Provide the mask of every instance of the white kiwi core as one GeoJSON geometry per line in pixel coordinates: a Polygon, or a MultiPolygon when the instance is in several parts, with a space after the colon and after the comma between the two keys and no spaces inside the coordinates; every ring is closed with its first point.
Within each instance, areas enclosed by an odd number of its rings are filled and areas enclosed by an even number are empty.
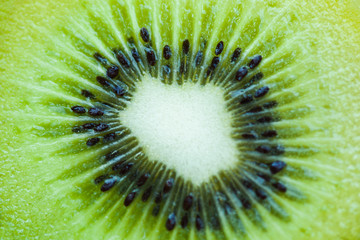
{"type": "Polygon", "coordinates": [[[234,167],[239,160],[239,152],[234,139],[232,139],[231,114],[227,111],[223,89],[210,84],[203,86],[191,83],[166,85],[155,79],[148,77],[139,83],[131,101],[126,109],[120,113],[120,121],[131,130],[132,134],[136,137],[150,160],[159,162],[176,171],[177,175],[183,177],[185,181],[189,181],[198,186],[223,170],[228,170],[234,167]]]}

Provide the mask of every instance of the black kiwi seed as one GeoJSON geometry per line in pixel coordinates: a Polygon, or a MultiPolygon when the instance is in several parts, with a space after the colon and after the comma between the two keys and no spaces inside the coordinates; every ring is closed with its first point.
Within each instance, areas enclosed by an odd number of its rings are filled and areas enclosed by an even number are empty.
{"type": "Polygon", "coordinates": [[[240,56],[242,51],[241,48],[236,48],[233,53],[232,57],[231,58],[231,63],[233,63],[237,61],[240,56]]]}
{"type": "Polygon", "coordinates": [[[264,109],[260,106],[257,106],[252,108],[247,112],[251,113],[255,113],[260,112],[264,109]]]}
{"type": "Polygon", "coordinates": [[[270,170],[272,174],[275,174],[281,171],[286,167],[286,163],[282,161],[275,161],[271,163],[270,166],[270,170]]]}
{"type": "Polygon", "coordinates": [[[272,153],[274,155],[280,155],[284,153],[285,151],[284,147],[280,145],[277,146],[272,149],[273,150],[272,153]]]}
{"type": "Polygon", "coordinates": [[[115,171],[116,171],[120,170],[123,166],[123,161],[121,161],[117,163],[112,166],[112,170],[115,171]]]}
{"type": "Polygon", "coordinates": [[[119,68],[116,66],[112,66],[108,68],[106,73],[108,77],[113,79],[114,78],[118,76],[119,72],[119,68]]]}
{"type": "Polygon", "coordinates": [[[80,133],[84,131],[84,128],[81,126],[75,126],[72,128],[72,132],[76,133],[80,133]]]}
{"type": "Polygon", "coordinates": [[[146,54],[147,60],[150,66],[154,66],[156,63],[156,56],[154,51],[150,48],[145,48],[145,52],[146,54]]]}
{"type": "Polygon", "coordinates": [[[140,35],[144,42],[149,42],[150,38],[150,35],[148,31],[144,26],[142,29],[141,27],[140,34],[140,35]]]}
{"type": "Polygon", "coordinates": [[[95,184],[98,184],[102,182],[107,178],[109,177],[106,175],[101,175],[97,177],[94,181],[95,184]]]}
{"type": "Polygon", "coordinates": [[[96,78],[99,83],[104,86],[110,86],[110,85],[109,81],[105,78],[100,76],[96,76],[98,77],[96,78]]]}
{"type": "Polygon", "coordinates": [[[106,130],[109,129],[110,126],[108,124],[104,123],[101,123],[97,125],[94,129],[96,132],[101,132],[106,130]]]}
{"type": "Polygon", "coordinates": [[[264,137],[276,137],[277,136],[277,132],[274,130],[268,130],[262,133],[263,138],[264,137]]]}
{"type": "Polygon", "coordinates": [[[114,171],[119,171],[123,166],[124,161],[123,160],[119,162],[118,162],[113,165],[111,169],[114,171]]]}
{"type": "Polygon", "coordinates": [[[259,65],[262,59],[262,56],[261,55],[257,55],[253,57],[248,66],[249,66],[250,69],[252,69],[259,65]]]}
{"type": "Polygon", "coordinates": [[[71,107],[71,110],[75,113],[77,113],[82,114],[86,112],[86,109],[84,107],[80,106],[75,106],[71,107]]]}
{"type": "Polygon", "coordinates": [[[273,187],[277,189],[278,191],[282,192],[286,192],[287,191],[287,187],[283,184],[279,182],[277,182],[273,184],[273,187]]]}
{"type": "Polygon", "coordinates": [[[240,104],[245,104],[249,103],[253,101],[253,98],[251,94],[250,94],[243,96],[244,97],[240,100],[240,104]]]}
{"type": "Polygon", "coordinates": [[[171,58],[172,54],[170,46],[166,45],[165,47],[164,45],[163,52],[163,57],[167,60],[171,58]]]}
{"type": "Polygon", "coordinates": [[[155,201],[154,199],[155,203],[159,204],[160,202],[161,204],[162,198],[162,193],[160,192],[161,193],[157,193],[155,197],[155,201]]]}
{"type": "Polygon", "coordinates": [[[173,178],[169,178],[171,179],[168,179],[165,183],[163,190],[164,193],[168,193],[171,189],[172,188],[174,183],[174,179],[173,178]]]}
{"type": "Polygon", "coordinates": [[[116,54],[117,59],[121,65],[127,68],[130,67],[130,62],[123,53],[124,52],[118,51],[116,54]]]}
{"type": "Polygon", "coordinates": [[[103,116],[104,114],[104,113],[101,109],[97,108],[90,108],[88,111],[89,115],[94,116],[103,116]]]}
{"type": "Polygon", "coordinates": [[[266,154],[271,152],[271,150],[272,150],[270,146],[264,145],[260,145],[262,146],[258,146],[255,150],[260,153],[266,154]]]}
{"type": "Polygon", "coordinates": [[[244,85],[243,89],[245,89],[251,86],[257,81],[261,80],[263,78],[264,74],[261,72],[260,72],[256,74],[244,85]]]}
{"type": "Polygon", "coordinates": [[[220,58],[218,57],[214,57],[212,60],[211,64],[209,68],[211,70],[215,70],[215,69],[219,63],[220,62],[220,58]]]}
{"type": "Polygon", "coordinates": [[[114,178],[108,178],[110,179],[106,179],[104,183],[101,187],[101,191],[104,192],[108,191],[109,190],[116,184],[117,180],[114,178]]]}
{"type": "Polygon", "coordinates": [[[204,223],[202,219],[201,219],[199,215],[197,215],[195,220],[195,224],[198,231],[199,229],[199,231],[203,229],[204,227],[204,223]]]}
{"type": "Polygon", "coordinates": [[[240,200],[242,205],[245,209],[251,209],[252,205],[250,201],[249,200],[245,198],[241,198],[240,200]]]}
{"type": "Polygon", "coordinates": [[[135,164],[133,163],[129,163],[125,165],[121,168],[121,169],[119,173],[122,175],[123,175],[129,172],[133,166],[135,164]]]}
{"type": "Polygon", "coordinates": [[[145,202],[148,200],[150,196],[152,191],[152,187],[148,187],[150,188],[147,188],[144,192],[142,196],[142,201],[145,202]]]}
{"type": "Polygon", "coordinates": [[[94,56],[95,59],[102,64],[105,65],[108,63],[108,60],[100,54],[99,53],[95,53],[94,56]]]}
{"type": "Polygon", "coordinates": [[[184,228],[188,225],[188,215],[186,214],[182,217],[181,222],[182,223],[180,223],[183,229],[184,228]]]}
{"type": "Polygon", "coordinates": [[[160,209],[160,205],[156,205],[153,209],[152,214],[153,216],[157,216],[159,213],[160,209]]]}
{"type": "Polygon", "coordinates": [[[270,116],[266,116],[259,118],[257,121],[257,122],[262,123],[268,123],[273,121],[273,118],[270,116]]]}
{"type": "Polygon", "coordinates": [[[246,180],[242,180],[242,185],[245,186],[245,187],[250,189],[251,187],[252,189],[252,183],[250,181],[246,180]]]}
{"type": "Polygon", "coordinates": [[[131,52],[133,57],[135,61],[139,63],[141,59],[139,54],[137,50],[136,49],[132,49],[131,52]]]}
{"type": "Polygon", "coordinates": [[[183,202],[183,209],[186,211],[190,209],[193,203],[193,196],[192,194],[188,194],[190,195],[186,196],[183,202]]]}
{"type": "Polygon", "coordinates": [[[198,199],[197,204],[197,209],[200,213],[202,211],[202,207],[200,199],[198,199]]]}
{"type": "Polygon", "coordinates": [[[242,134],[242,137],[245,139],[256,139],[257,137],[258,136],[254,133],[246,133],[242,134]]]}
{"type": "Polygon", "coordinates": [[[271,101],[269,102],[268,102],[264,104],[263,103],[263,107],[267,109],[272,108],[276,106],[277,106],[277,102],[275,101],[271,101]]]}
{"type": "Polygon", "coordinates": [[[237,81],[241,81],[248,73],[248,69],[245,67],[241,67],[236,73],[235,78],[237,81]]]}
{"type": "Polygon", "coordinates": [[[130,205],[133,201],[135,198],[137,194],[137,191],[133,190],[135,191],[133,191],[127,195],[127,196],[124,201],[124,206],[126,206],[126,207],[130,205]]]}
{"type": "Polygon", "coordinates": [[[258,173],[257,176],[268,182],[272,179],[271,178],[268,174],[264,173],[258,173]]]}
{"type": "Polygon", "coordinates": [[[119,171],[124,165],[124,163],[123,165],[124,161],[120,161],[120,162],[114,164],[111,168],[113,171],[119,171]]]}
{"type": "Polygon", "coordinates": [[[91,138],[87,140],[86,145],[89,146],[93,146],[99,142],[101,140],[97,137],[93,138],[91,138]]]}
{"type": "Polygon", "coordinates": [[[252,85],[255,81],[261,80],[264,76],[265,75],[261,72],[256,73],[253,77],[252,77],[250,81],[252,85]]]}
{"type": "Polygon", "coordinates": [[[202,51],[198,51],[195,58],[195,63],[196,67],[200,65],[202,62],[203,55],[202,51]]]}
{"type": "Polygon", "coordinates": [[[85,123],[85,124],[81,126],[85,129],[92,129],[96,127],[96,124],[94,123],[85,123]]]}
{"type": "Polygon", "coordinates": [[[150,176],[150,174],[148,173],[144,174],[139,178],[139,179],[137,183],[137,187],[138,185],[139,187],[144,185],[149,178],[150,176]]]}
{"type": "Polygon", "coordinates": [[[95,97],[92,93],[87,90],[81,90],[81,94],[85,97],[92,99],[96,98],[95,97]]]}
{"type": "Polygon", "coordinates": [[[223,41],[220,41],[217,45],[215,51],[215,55],[217,55],[221,54],[224,48],[224,44],[223,41]]]}
{"type": "Polygon", "coordinates": [[[269,87],[267,86],[263,86],[265,87],[262,87],[255,92],[254,97],[257,98],[261,97],[265,95],[269,92],[269,87]]]}
{"type": "Polygon", "coordinates": [[[276,155],[280,155],[285,153],[285,148],[282,146],[279,145],[277,146],[274,148],[273,149],[273,153],[271,154],[276,155]]]}
{"type": "Polygon", "coordinates": [[[187,55],[189,53],[190,45],[189,40],[187,39],[183,41],[182,49],[184,54],[187,55]]]}
{"type": "Polygon", "coordinates": [[[174,213],[171,213],[168,217],[166,223],[166,227],[168,231],[169,229],[169,231],[173,230],[176,224],[176,217],[174,213]]]}
{"type": "Polygon", "coordinates": [[[104,141],[107,142],[114,141],[115,140],[117,136],[116,133],[108,133],[110,134],[106,134],[104,137],[104,141]]]}
{"type": "Polygon", "coordinates": [[[267,198],[267,194],[261,189],[256,189],[255,192],[256,196],[260,198],[261,200],[265,200],[267,198]]]}

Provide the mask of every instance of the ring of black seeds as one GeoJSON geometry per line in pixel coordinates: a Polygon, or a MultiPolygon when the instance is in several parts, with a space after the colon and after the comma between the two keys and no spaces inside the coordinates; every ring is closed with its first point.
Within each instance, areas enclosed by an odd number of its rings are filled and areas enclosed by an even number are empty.
{"type": "MultiPolygon", "coordinates": [[[[123,144],[118,150],[112,149],[104,157],[106,163],[111,163],[107,173],[96,177],[93,184],[100,184],[99,191],[108,192],[115,188],[122,189],[119,179],[124,178],[123,184],[127,184],[132,187],[127,191],[119,191],[125,195],[123,206],[128,207],[138,198],[145,204],[155,204],[153,208],[153,216],[157,216],[173,191],[179,191],[178,186],[182,186],[183,197],[175,199],[164,223],[164,227],[171,232],[177,225],[184,229],[193,227],[198,231],[203,231],[207,226],[217,231],[222,231],[220,215],[227,217],[238,217],[233,214],[235,206],[231,199],[235,196],[241,204],[243,209],[257,215],[256,202],[265,202],[273,198],[268,193],[269,189],[273,189],[273,194],[284,195],[289,190],[289,186],[278,179],[282,172],[286,172],[287,164],[281,159],[281,155],[285,153],[285,148],[275,141],[278,136],[278,132],[271,128],[271,122],[279,120],[273,116],[273,109],[279,104],[275,101],[262,101],[270,94],[271,89],[268,85],[249,91],[265,76],[257,68],[262,60],[262,55],[255,55],[246,63],[241,66],[235,65],[240,62],[242,49],[238,46],[228,59],[234,69],[233,79],[229,80],[232,85],[228,94],[233,97],[228,106],[247,113],[241,116],[243,124],[238,124],[234,138],[244,141],[245,152],[249,157],[246,164],[233,172],[221,172],[218,177],[224,183],[215,190],[208,191],[209,185],[198,187],[191,186],[185,187],[180,184],[179,178],[175,175],[166,178],[156,177],[156,169],[142,169],[139,162],[146,161],[146,157],[137,158],[143,156],[136,140],[132,138],[123,144]],[[133,149],[137,149],[123,159],[119,157],[133,149]],[[202,207],[202,202],[212,207],[202,207]],[[269,162],[269,157],[278,159],[269,162]],[[262,140],[260,145],[256,140],[262,140]],[[252,198],[250,191],[254,194],[252,198]]],[[[125,75],[134,77],[133,82],[136,82],[137,75],[132,75],[129,69],[136,69],[132,64],[138,64],[137,68],[142,69],[140,64],[147,64],[149,69],[158,62],[169,60],[173,55],[170,45],[164,45],[158,60],[157,53],[151,46],[150,31],[146,28],[140,28],[140,37],[144,44],[144,51],[146,62],[143,63],[138,49],[133,45],[128,49],[120,49],[114,50],[118,63],[112,63],[98,53],[94,53],[94,57],[106,70],[106,76],[95,76],[94,82],[118,98],[128,97],[127,101],[131,101],[131,86],[121,80],[121,76],[125,75]]],[[[87,108],[77,105],[70,107],[73,113],[81,115],[87,112],[92,121],[72,127],[72,132],[80,134],[87,132],[89,136],[85,143],[89,147],[102,144],[109,144],[113,141],[129,137],[129,132],[125,130],[116,130],[120,125],[111,118],[113,112],[120,111],[126,108],[126,101],[121,103],[100,100],[88,90],[84,89],[80,93],[97,107],[87,108]]],[[[190,41],[186,38],[182,43],[181,50],[184,55],[193,54],[194,67],[199,67],[204,64],[207,71],[206,78],[215,71],[221,61],[228,61],[219,57],[225,47],[224,41],[219,41],[215,49],[213,58],[210,63],[204,63],[204,52],[206,48],[190,53],[190,41]]],[[[166,76],[172,72],[171,64],[164,64],[162,68],[166,76]]],[[[179,74],[187,74],[188,68],[182,65],[179,74]]],[[[274,216],[278,217],[283,214],[278,212],[274,216]]]]}

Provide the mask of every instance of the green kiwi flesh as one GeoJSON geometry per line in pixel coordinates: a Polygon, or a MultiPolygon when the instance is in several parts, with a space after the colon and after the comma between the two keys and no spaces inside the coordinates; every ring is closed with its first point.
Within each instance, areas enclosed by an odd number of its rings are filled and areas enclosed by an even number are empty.
{"type": "Polygon", "coordinates": [[[12,0],[0,4],[0,49],[1,123],[0,210],[0,239],[296,239],[360,239],[360,206],[359,128],[357,122],[359,116],[360,38],[360,21],[354,17],[360,12],[352,1],[341,3],[329,1],[214,1],[91,1],[25,2],[12,0]]]}

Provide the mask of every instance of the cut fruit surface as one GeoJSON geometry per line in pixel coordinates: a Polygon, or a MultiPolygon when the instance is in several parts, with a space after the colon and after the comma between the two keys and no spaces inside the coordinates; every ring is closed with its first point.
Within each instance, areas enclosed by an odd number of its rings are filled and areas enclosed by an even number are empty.
{"type": "Polygon", "coordinates": [[[175,85],[165,85],[154,78],[142,81],[127,109],[119,113],[121,122],[130,129],[139,140],[149,158],[154,161],[159,161],[175,171],[186,180],[196,185],[209,181],[212,176],[216,175],[221,171],[233,168],[239,160],[235,140],[231,139],[231,114],[227,112],[223,93],[220,88],[213,86],[202,86],[188,83],[179,87],[175,85]]]}
{"type": "Polygon", "coordinates": [[[94,0],[25,1],[9,0],[0,3],[0,140],[0,239],[217,239],[282,240],[329,239],[352,240],[360,239],[360,143],[358,122],[360,111],[360,19],[360,10],[354,1],[274,1],[256,0],[234,1],[94,0]]]}

